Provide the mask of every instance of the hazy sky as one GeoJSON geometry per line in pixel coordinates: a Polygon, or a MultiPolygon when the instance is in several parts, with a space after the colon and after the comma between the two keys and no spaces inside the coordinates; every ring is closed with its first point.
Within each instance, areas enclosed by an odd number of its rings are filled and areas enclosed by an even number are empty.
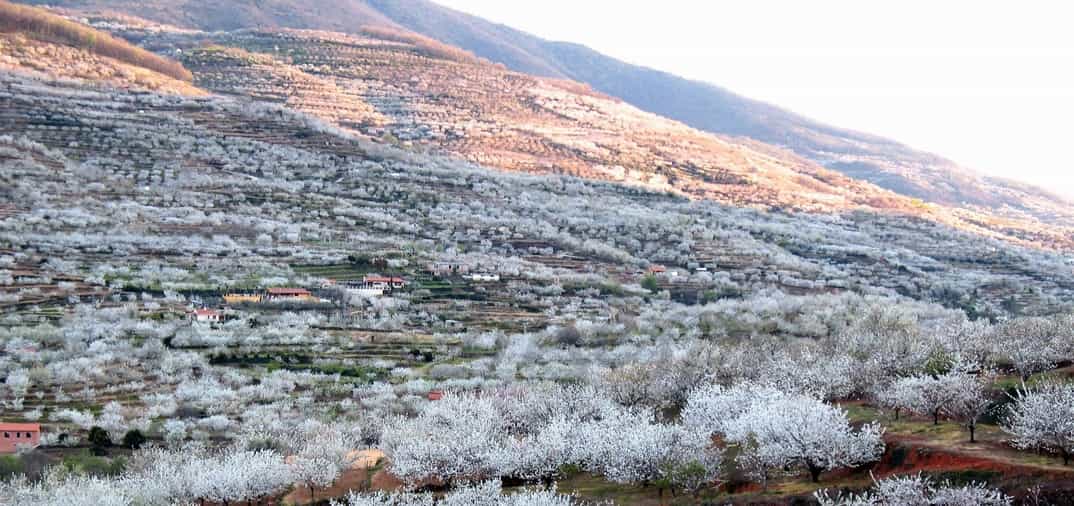
{"type": "Polygon", "coordinates": [[[959,1],[765,0],[729,1],[703,0],[619,1],[611,0],[437,0],[443,4],[550,39],[582,43],[616,58],[720,85],[747,96],[777,104],[826,123],[882,135],[943,155],[978,171],[1033,182],[1074,197],[1074,155],[1070,149],[1074,111],[1074,8],[1061,1],[959,1]]]}

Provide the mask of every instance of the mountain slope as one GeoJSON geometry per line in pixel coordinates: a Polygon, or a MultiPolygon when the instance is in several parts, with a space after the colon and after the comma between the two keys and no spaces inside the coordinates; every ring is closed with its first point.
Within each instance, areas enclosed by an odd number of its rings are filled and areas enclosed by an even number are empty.
{"type": "Polygon", "coordinates": [[[1074,212],[1069,201],[1032,186],[982,176],[950,161],[880,137],[824,125],[779,108],[737,95],[714,85],[688,80],[663,72],[627,64],[575,44],[547,41],[506,26],[500,25],[423,0],[316,0],[302,3],[285,0],[249,0],[153,2],[126,0],[34,0],[30,2],[86,9],[113,9],[161,22],[210,30],[263,27],[313,28],[358,33],[366,26],[403,27],[520,71],[540,76],[566,78],[590,84],[593,88],[643,109],[707,131],[751,138],[784,147],[828,167],[908,196],[946,205],[1000,213],[1014,217],[1032,216],[1049,222],[1074,223],[1074,212]]]}
{"type": "Polygon", "coordinates": [[[83,49],[99,56],[109,58],[165,75],[177,80],[192,81],[193,75],[176,62],[165,58],[100,31],[57,15],[46,10],[13,4],[4,0],[0,0],[0,33],[20,35],[33,40],[83,49]]]}
{"type": "Polygon", "coordinates": [[[190,84],[193,78],[192,74],[176,61],[165,58],[104,32],[54,14],[46,10],[14,4],[0,0],[0,69],[16,69],[27,70],[52,76],[107,83],[113,86],[191,95],[205,94],[190,84]]]}
{"type": "MultiPolygon", "coordinates": [[[[298,267],[341,264],[353,272],[355,258],[407,258],[409,277],[433,261],[468,262],[503,274],[509,283],[481,285],[479,295],[462,303],[455,289],[432,288],[413,298],[414,313],[459,320],[478,330],[542,326],[563,320],[529,296],[529,284],[544,285],[560,306],[567,296],[588,319],[608,314],[608,307],[591,304],[595,293],[624,290],[649,264],[708,269],[662,286],[681,300],[783,291],[800,294],[898,294],[960,308],[978,317],[1003,314],[1006,308],[1046,315],[1066,307],[1074,290],[1074,275],[1062,254],[958,230],[938,221],[944,213],[922,213],[922,219],[889,209],[863,208],[835,214],[765,212],[623,185],[543,173],[537,177],[503,172],[417,151],[433,142],[416,138],[407,151],[367,140],[316,119],[263,101],[282,102],[320,114],[330,110],[320,93],[336,94],[314,64],[278,65],[249,48],[280,44],[281,58],[300,48],[326,69],[337,66],[326,50],[366,52],[368,60],[443,72],[480,70],[492,74],[494,67],[418,56],[418,47],[377,39],[356,39],[332,33],[290,32],[215,33],[218,42],[243,42],[249,50],[212,46],[187,52],[196,80],[222,90],[229,85],[237,97],[164,95],[111,87],[112,82],[56,80],[10,71],[0,72],[0,195],[9,205],[0,209],[0,251],[30,265],[132,287],[216,291],[249,284],[318,283],[298,267]],[[238,72],[230,81],[215,80],[214,69],[238,72]],[[252,101],[243,91],[280,90],[252,101]]],[[[352,92],[350,114],[361,114],[362,102],[380,107],[368,123],[402,134],[407,116],[384,106],[423,107],[411,120],[447,119],[481,103],[460,101],[458,111],[412,100],[398,101],[401,88],[379,95],[352,92]]],[[[16,288],[0,304],[36,304],[52,292],[16,288]]],[[[730,151],[760,157],[773,148],[758,144],[730,151]]],[[[779,162],[788,170],[811,166],[792,157],[779,162]]],[[[863,194],[884,195],[883,191],[859,182],[863,194]]],[[[405,325],[441,325],[424,316],[405,325]]],[[[333,71],[342,74],[361,68],[362,61],[333,71]]],[[[803,323],[804,336],[814,335],[815,324],[803,323]]],[[[504,72],[532,85],[535,78],[504,72]]],[[[780,182],[781,174],[772,174],[763,183],[780,182]]]]}
{"type": "Polygon", "coordinates": [[[860,206],[911,211],[910,201],[782,152],[763,152],[731,139],[711,135],[637,109],[568,81],[536,78],[475,60],[460,60],[429,53],[424,47],[375,33],[361,37],[321,31],[278,30],[245,31],[167,35],[157,30],[128,35],[156,48],[180,49],[184,62],[195,74],[197,84],[216,92],[278,102],[370,136],[414,147],[432,148],[490,166],[518,172],[572,175],[623,182],[736,204],[802,210],[834,210],[860,206]],[[213,45],[201,46],[208,39],[213,45]]]}
{"type": "Polygon", "coordinates": [[[451,154],[490,167],[539,174],[562,174],[627,183],[737,205],[792,211],[835,212],[864,208],[922,217],[987,236],[1038,246],[1068,248],[1072,237],[1067,227],[1047,227],[1031,216],[1015,216],[986,209],[928,205],[825,168],[782,149],[746,138],[712,135],[645,112],[572,81],[544,78],[513,72],[434,41],[391,27],[363,27],[363,35],[351,36],[335,32],[286,30],[249,30],[206,32],[156,24],[126,15],[100,14],[86,18],[89,22],[160,53],[176,56],[195,73],[195,84],[210,91],[281,104],[316,116],[346,129],[413,148],[451,154]]]}
{"type": "Polygon", "coordinates": [[[212,31],[262,27],[283,26],[299,28],[314,28],[343,31],[353,31],[364,25],[399,27],[372,6],[358,0],[304,0],[300,2],[292,0],[232,0],[218,1],[196,0],[143,1],[137,0],[71,0],[49,1],[29,0],[22,3],[50,6],[112,10],[159,22],[212,31]]]}
{"type": "Polygon", "coordinates": [[[624,63],[577,44],[547,41],[520,31],[446,8],[425,0],[366,0],[400,25],[523,72],[566,78],[590,84],[597,90],[622,99],[644,110],[678,120],[699,129],[725,134],[746,136],[768,143],[786,147],[801,155],[857,178],[864,179],[902,194],[947,205],[964,205],[1000,209],[1008,206],[1045,219],[1070,221],[1069,201],[1035,187],[982,176],[941,157],[920,151],[881,137],[829,126],[765,103],[746,98],[714,85],[685,79],[665,72],[624,63]]]}
{"type": "Polygon", "coordinates": [[[1010,219],[993,213],[924,204],[822,167],[787,151],[745,138],[713,135],[643,111],[573,82],[521,74],[389,29],[365,30],[362,36],[307,30],[247,30],[207,33],[101,16],[90,21],[164,54],[177,54],[194,73],[196,84],[211,91],[276,103],[315,115],[338,126],[408,148],[446,153],[490,167],[537,174],[564,174],[624,183],[737,205],[790,211],[835,212],[864,208],[922,217],[991,237],[1048,247],[1066,247],[1070,241],[1063,227],[1046,227],[1031,218],[1010,219]]]}

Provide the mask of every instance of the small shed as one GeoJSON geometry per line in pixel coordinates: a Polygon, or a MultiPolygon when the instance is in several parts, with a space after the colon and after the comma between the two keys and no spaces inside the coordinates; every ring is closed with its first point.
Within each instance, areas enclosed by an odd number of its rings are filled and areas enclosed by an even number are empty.
{"type": "Polygon", "coordinates": [[[11,454],[16,453],[18,446],[24,446],[35,447],[39,446],[41,432],[39,424],[19,423],[0,423],[0,454],[11,454]]]}
{"type": "Polygon", "coordinates": [[[492,273],[475,273],[468,276],[466,278],[476,282],[495,282],[500,281],[500,275],[492,273]]]}
{"type": "Polygon", "coordinates": [[[193,311],[191,314],[191,318],[196,322],[217,323],[222,321],[222,315],[218,311],[202,308],[193,311]]]}
{"type": "Polygon", "coordinates": [[[406,282],[403,278],[394,276],[382,276],[368,275],[363,278],[364,284],[370,287],[387,289],[389,288],[396,289],[405,287],[406,282]]]}

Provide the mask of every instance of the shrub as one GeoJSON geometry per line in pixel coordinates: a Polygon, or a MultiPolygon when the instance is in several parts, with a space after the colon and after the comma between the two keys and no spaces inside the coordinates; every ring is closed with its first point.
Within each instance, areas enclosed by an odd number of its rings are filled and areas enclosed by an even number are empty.
{"type": "Polygon", "coordinates": [[[565,346],[577,346],[581,341],[582,337],[580,332],[573,324],[562,328],[557,332],[555,338],[558,343],[565,346]]]}
{"type": "Polygon", "coordinates": [[[22,464],[19,457],[15,455],[0,455],[0,480],[7,480],[18,474],[22,474],[22,464]]]}
{"type": "Polygon", "coordinates": [[[77,453],[63,457],[62,466],[71,472],[100,477],[116,476],[122,473],[126,467],[126,460],[122,458],[109,459],[99,456],[93,455],[88,452],[77,453]]]}
{"type": "Polygon", "coordinates": [[[96,448],[106,448],[112,446],[112,441],[107,431],[98,426],[93,426],[90,430],[88,436],[88,441],[96,448]]]}
{"type": "Polygon", "coordinates": [[[651,275],[646,275],[641,282],[641,286],[646,289],[653,293],[659,292],[659,285],[657,279],[651,275]]]}
{"type": "Polygon", "coordinates": [[[132,429],[125,434],[122,440],[122,446],[129,449],[138,449],[143,445],[144,445],[147,439],[138,429],[132,429]]]}

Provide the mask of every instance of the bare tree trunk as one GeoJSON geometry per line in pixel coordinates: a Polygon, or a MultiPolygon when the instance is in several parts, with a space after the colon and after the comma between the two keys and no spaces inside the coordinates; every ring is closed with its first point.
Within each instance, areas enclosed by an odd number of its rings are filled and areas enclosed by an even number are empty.
{"type": "Polygon", "coordinates": [[[555,483],[555,479],[551,476],[547,476],[542,478],[542,482],[545,489],[550,491],[555,483]]]}

